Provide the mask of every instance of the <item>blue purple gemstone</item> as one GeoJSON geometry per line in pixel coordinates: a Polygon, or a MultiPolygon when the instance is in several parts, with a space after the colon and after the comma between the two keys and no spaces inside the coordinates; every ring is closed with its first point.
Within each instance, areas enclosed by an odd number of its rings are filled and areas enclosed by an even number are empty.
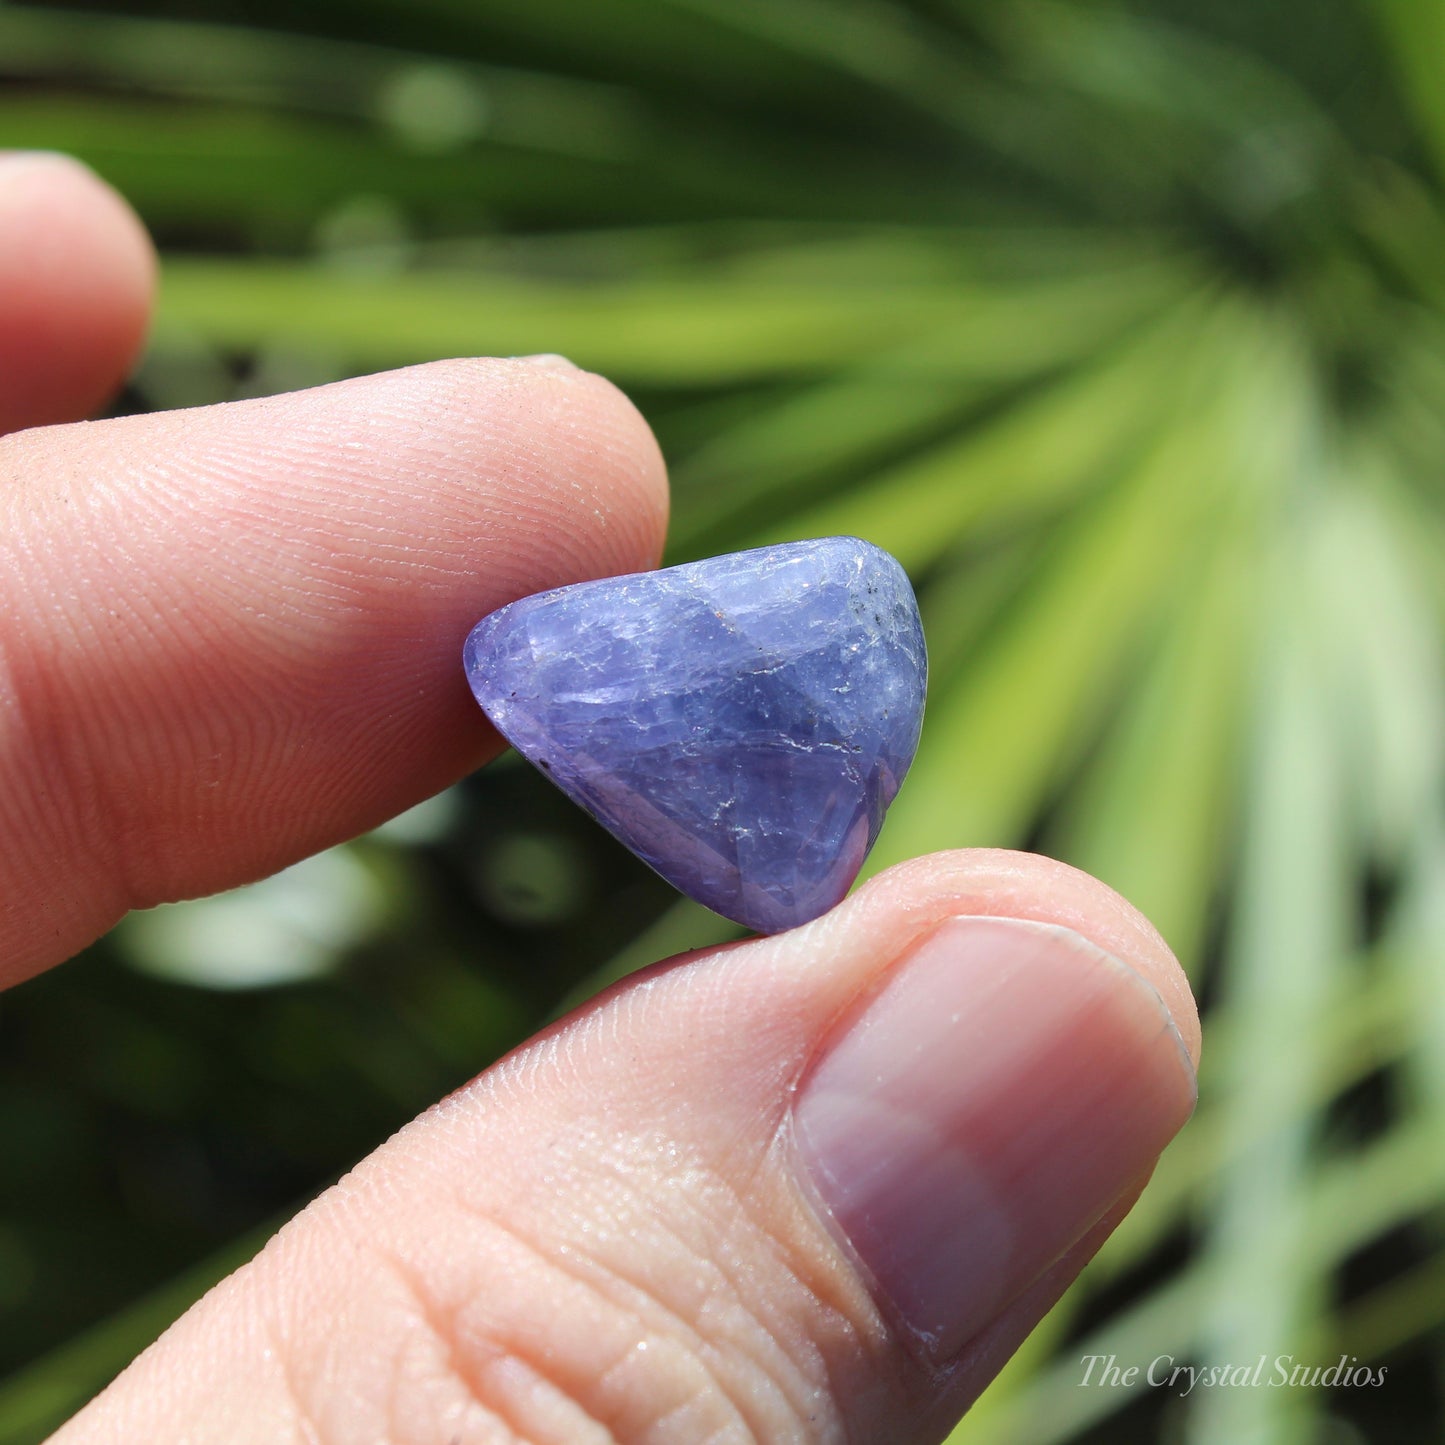
{"type": "Polygon", "coordinates": [[[914,594],[902,567],[889,554],[857,538],[838,537],[772,546],[651,572],[578,584],[518,600],[478,622],[464,646],[465,671],[479,704],[509,742],[669,882],[707,907],[756,931],[775,932],[809,921],[839,902],[855,879],[916,752],[927,680],[924,641],[914,594]]]}

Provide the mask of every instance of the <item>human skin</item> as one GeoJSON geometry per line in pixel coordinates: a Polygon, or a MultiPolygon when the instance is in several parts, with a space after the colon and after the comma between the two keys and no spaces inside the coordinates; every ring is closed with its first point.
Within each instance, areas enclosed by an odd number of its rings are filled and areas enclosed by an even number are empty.
{"type": "MultiPolygon", "coordinates": [[[[1131,906],[1080,872],[1029,854],[968,850],[920,858],[883,874],[807,927],[659,963],[558,1022],[388,1141],[177,1324],[56,1438],[78,1442],[533,1442],[932,1441],[941,1438],[1122,1217],[1193,1104],[1199,1029],[1189,989],[1163,941],[1131,906]]],[[[149,242],[125,204],[85,169],[60,157],[0,156],[0,668],[0,985],[14,984],[76,952],[132,908],[243,883],[374,825],[489,760],[502,746],[468,696],[458,657],[467,628],[495,606],[546,587],[655,565],[667,523],[666,472],[647,426],[615,387],[555,359],[444,361],[273,399],[92,424],[43,425],[83,417],[125,373],[141,342],[155,275],[149,242]]]]}

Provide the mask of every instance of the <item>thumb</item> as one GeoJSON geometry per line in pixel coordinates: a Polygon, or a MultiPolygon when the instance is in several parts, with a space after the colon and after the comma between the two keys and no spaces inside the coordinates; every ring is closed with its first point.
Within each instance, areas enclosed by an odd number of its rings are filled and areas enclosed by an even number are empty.
{"type": "Polygon", "coordinates": [[[58,1438],[64,1442],[419,1441],[928,1441],[940,1439],[1123,1212],[1194,1102],[1195,1012],[1177,966],[1150,927],[1104,887],[1061,865],[1018,854],[957,852],[895,868],[814,925],[664,964],[628,981],[524,1047],[397,1136],[296,1220],[254,1262],[204,1300],[58,1438]]]}

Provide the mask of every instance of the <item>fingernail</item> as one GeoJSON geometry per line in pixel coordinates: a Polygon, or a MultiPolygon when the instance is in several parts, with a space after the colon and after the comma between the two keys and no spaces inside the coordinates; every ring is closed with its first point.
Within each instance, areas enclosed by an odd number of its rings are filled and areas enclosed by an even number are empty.
{"type": "Polygon", "coordinates": [[[528,363],[536,366],[575,371],[581,369],[567,357],[556,353],[540,353],[529,355],[519,356],[510,358],[517,361],[528,363]]]}
{"type": "Polygon", "coordinates": [[[794,1108],[794,1139],[803,1174],[824,1216],[854,1254],[882,1303],[931,1358],[946,1361],[1078,1240],[1147,1169],[1190,1115],[1197,1094],[1193,1066],[1165,1003],[1142,975],[1067,928],[1022,920],[967,916],[943,923],[901,962],[881,989],[842,1030],[801,1088],[794,1108]]]}

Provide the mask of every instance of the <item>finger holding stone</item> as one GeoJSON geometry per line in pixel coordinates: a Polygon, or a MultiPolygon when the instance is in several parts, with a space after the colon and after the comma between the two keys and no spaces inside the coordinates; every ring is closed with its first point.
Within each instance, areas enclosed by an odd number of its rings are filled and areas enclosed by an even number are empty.
{"type": "Polygon", "coordinates": [[[1061,865],[1014,853],[955,853],[926,858],[882,874],[829,915],[794,931],[657,965],[557,1024],[400,1134],[297,1220],[248,1268],[214,1292],[58,1439],[60,1445],[313,1439],[336,1445],[380,1439],[671,1442],[773,1440],[938,1441],[1123,1213],[1193,1102],[1198,1022],[1177,965],[1147,923],[1101,885],[1061,865]]]}
{"type": "Polygon", "coordinates": [[[131,908],[245,882],[373,825],[448,784],[502,746],[469,697],[461,667],[462,640],[480,615],[538,589],[656,564],[667,515],[665,472],[653,437],[633,407],[605,380],[558,364],[483,360],[438,363],[261,401],[16,434],[0,440],[0,983],[11,982],[73,953],[131,908]]]}
{"type": "Polygon", "coordinates": [[[104,402],[119,386],[138,353],[145,333],[155,285],[155,255],[142,225],[128,205],[90,170],[66,156],[43,152],[0,152],[0,432],[83,418],[104,402]]]}

